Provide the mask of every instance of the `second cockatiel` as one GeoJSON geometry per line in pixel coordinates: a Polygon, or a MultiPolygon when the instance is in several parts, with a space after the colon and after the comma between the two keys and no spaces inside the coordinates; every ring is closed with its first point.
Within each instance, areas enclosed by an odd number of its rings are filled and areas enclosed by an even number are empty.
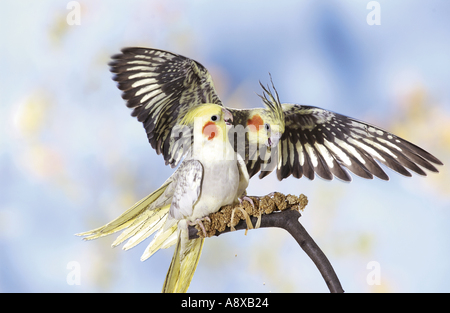
{"type": "MultiPolygon", "coordinates": [[[[119,54],[114,56],[110,66],[123,97],[145,129],[150,143],[157,153],[163,155],[166,163],[174,167],[186,156],[185,160],[161,188],[140,201],[114,221],[95,230],[83,234],[93,239],[127,228],[112,245],[117,245],[129,239],[123,249],[129,249],[157,231],[156,235],[141,259],[145,259],[161,248],[165,248],[177,242],[177,251],[189,251],[187,255],[175,253],[163,291],[185,291],[190,280],[177,275],[184,273],[192,274],[199,256],[192,251],[201,251],[201,241],[192,242],[192,249],[183,249],[183,240],[178,231],[176,221],[181,217],[180,227],[204,215],[185,217],[191,213],[190,209],[171,210],[169,215],[169,207],[176,203],[175,186],[182,185],[182,181],[188,182],[183,197],[194,201],[196,193],[188,188],[195,187],[196,174],[195,163],[191,157],[192,137],[186,134],[182,120],[186,121],[183,117],[191,114],[195,108],[206,103],[214,103],[221,107],[222,103],[216,93],[212,79],[206,68],[196,61],[170,52],[148,48],[126,48],[119,54]],[[185,267],[177,267],[184,262],[185,267]]],[[[313,180],[316,175],[329,180],[335,177],[348,182],[352,179],[346,169],[359,176],[370,179],[375,176],[387,181],[388,177],[378,162],[406,176],[411,176],[409,169],[421,175],[427,175],[419,166],[433,172],[438,172],[433,164],[443,164],[438,159],[419,147],[401,138],[370,124],[336,113],[315,107],[293,104],[281,104],[277,94],[263,87],[264,93],[262,97],[266,108],[243,110],[226,108],[233,116],[233,128],[228,139],[234,139],[235,133],[239,139],[232,146],[244,160],[245,166],[241,158],[237,163],[241,173],[239,186],[246,186],[248,178],[260,171],[260,177],[264,177],[275,169],[279,180],[292,176],[299,178],[303,176],[313,180]],[[245,151],[240,150],[237,145],[244,141],[245,151]],[[243,131],[244,139],[239,135],[243,131]]],[[[207,126],[196,131],[215,140],[216,132],[206,132],[207,126]]],[[[215,179],[223,180],[222,176],[218,174],[215,179]]],[[[236,197],[243,195],[238,191],[236,197]]],[[[192,212],[197,212],[193,205],[192,212]]]]}
{"type": "MultiPolygon", "coordinates": [[[[203,103],[213,103],[223,106],[222,102],[216,92],[212,78],[206,68],[196,61],[167,51],[148,48],[124,48],[121,54],[112,56],[111,71],[116,74],[113,79],[118,82],[118,88],[123,91],[122,97],[127,101],[127,106],[133,109],[132,116],[136,116],[138,120],[143,123],[149,142],[158,154],[162,154],[166,163],[175,168],[186,153],[185,143],[172,135],[178,119],[192,108],[203,103]]],[[[263,168],[270,162],[271,148],[276,146],[284,130],[284,114],[281,104],[269,92],[264,100],[265,108],[243,109],[226,108],[233,116],[233,128],[229,138],[236,150],[246,162],[247,166],[251,164],[249,160],[257,160],[257,165],[263,168]]],[[[249,167],[248,171],[252,170],[256,172],[254,167],[249,167]]]]}
{"type": "Polygon", "coordinates": [[[164,248],[176,243],[176,248],[162,292],[186,292],[198,262],[204,239],[188,240],[187,226],[198,223],[211,213],[218,211],[222,206],[236,202],[248,186],[249,177],[243,159],[236,155],[228,139],[228,129],[233,117],[227,110],[215,104],[204,104],[192,109],[179,121],[177,131],[183,132],[182,136],[189,137],[193,135],[193,144],[180,166],[168,180],[156,191],[145,198],[113,221],[99,228],[77,235],[84,236],[88,240],[98,238],[126,228],[113,244],[115,246],[129,239],[123,249],[128,249],[136,245],[156,231],[158,232],[142,256],[141,260],[145,260],[160,248],[164,248]]]}
{"type": "MultiPolygon", "coordinates": [[[[290,176],[299,178],[304,176],[312,180],[317,175],[327,180],[336,177],[344,181],[352,181],[347,169],[360,177],[371,179],[375,176],[386,181],[389,177],[380,166],[380,163],[405,176],[411,176],[410,170],[420,175],[427,175],[423,168],[433,172],[438,172],[436,165],[442,165],[441,161],[420,147],[380,128],[365,122],[317,107],[294,104],[281,103],[275,90],[274,95],[269,89],[262,86],[264,91],[263,100],[266,108],[244,109],[226,108],[233,114],[235,130],[239,138],[239,126],[245,138],[246,151],[235,149],[244,158],[250,178],[259,172],[261,179],[276,169],[277,177],[280,181],[290,176]]],[[[178,54],[153,48],[124,48],[121,53],[114,56],[110,65],[119,89],[123,91],[122,97],[127,101],[127,106],[133,109],[132,115],[142,122],[147,133],[149,142],[158,154],[163,154],[166,163],[175,166],[182,158],[184,150],[179,148],[180,141],[169,137],[170,131],[175,125],[177,116],[198,104],[209,102],[223,105],[216,92],[212,78],[207,69],[199,62],[178,54]]]]}

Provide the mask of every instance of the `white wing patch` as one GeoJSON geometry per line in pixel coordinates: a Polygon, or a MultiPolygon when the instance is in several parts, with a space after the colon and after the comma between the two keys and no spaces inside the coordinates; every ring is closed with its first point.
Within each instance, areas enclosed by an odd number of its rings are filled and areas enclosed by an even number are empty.
{"type": "MultiPolygon", "coordinates": [[[[329,140],[324,140],[325,146],[331,150],[332,152],[336,154],[336,155],[345,165],[350,166],[351,166],[352,163],[350,159],[346,153],[339,148],[333,143],[328,141],[329,140]]],[[[344,143],[340,145],[344,147],[345,142],[342,142],[344,143]]],[[[354,149],[353,147],[350,148],[354,149]]]]}
{"type": "Polygon", "coordinates": [[[314,145],[318,151],[323,157],[327,165],[331,168],[335,167],[334,166],[334,160],[332,156],[325,146],[321,145],[322,144],[315,143],[314,145]]]}
{"type": "Polygon", "coordinates": [[[146,78],[137,81],[130,86],[133,88],[140,87],[140,86],[149,84],[153,84],[154,85],[146,86],[146,87],[141,89],[146,90],[143,92],[148,92],[158,88],[160,87],[156,84],[154,84],[156,81],[154,78],[146,78]]]}
{"type": "Polygon", "coordinates": [[[309,156],[313,166],[316,167],[318,166],[318,159],[313,148],[312,147],[309,143],[306,143],[305,146],[306,152],[307,152],[309,156]]]}
{"type": "MultiPolygon", "coordinates": [[[[402,149],[396,145],[382,138],[378,137],[377,136],[377,140],[388,146],[389,146],[399,151],[402,151],[402,149]]],[[[388,138],[391,137],[390,139],[392,139],[392,136],[388,136],[388,138]]]]}
{"type": "Polygon", "coordinates": [[[298,152],[299,162],[300,166],[303,166],[305,161],[305,157],[303,152],[303,148],[301,144],[302,143],[298,141],[296,144],[297,154],[298,152]]]}
{"type": "Polygon", "coordinates": [[[193,207],[200,195],[203,173],[203,166],[199,161],[195,160],[182,161],[183,162],[174,174],[175,175],[174,180],[176,184],[171,206],[169,212],[169,216],[177,220],[179,220],[192,215],[193,211],[193,207]]]}
{"type": "Polygon", "coordinates": [[[377,151],[363,143],[352,138],[348,138],[348,141],[349,143],[359,147],[367,152],[377,158],[381,161],[386,162],[386,161],[377,151]]]}
{"type": "Polygon", "coordinates": [[[398,158],[396,157],[398,156],[393,153],[387,148],[378,143],[377,143],[372,140],[366,139],[368,138],[363,138],[364,141],[373,146],[385,152],[390,155],[394,158],[398,158]]]}
{"type": "Polygon", "coordinates": [[[134,74],[133,74],[128,77],[129,80],[132,80],[138,78],[151,77],[159,75],[157,74],[159,73],[149,72],[139,72],[134,74]]]}

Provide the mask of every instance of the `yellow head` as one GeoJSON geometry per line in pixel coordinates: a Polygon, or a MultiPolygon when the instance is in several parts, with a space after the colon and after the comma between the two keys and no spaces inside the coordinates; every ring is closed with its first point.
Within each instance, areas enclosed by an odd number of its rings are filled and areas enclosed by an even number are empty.
{"type": "Polygon", "coordinates": [[[194,127],[194,132],[200,131],[204,139],[210,141],[214,139],[221,138],[225,141],[228,140],[227,131],[227,125],[231,125],[233,118],[231,113],[223,107],[216,104],[203,104],[190,110],[181,120],[180,124],[192,127],[194,127]]]}
{"type": "Polygon", "coordinates": [[[284,127],[284,123],[280,123],[280,119],[278,117],[274,116],[273,112],[267,109],[253,109],[252,112],[247,121],[247,128],[249,132],[249,140],[251,144],[256,144],[270,146],[268,147],[276,146],[283,132],[284,127]]]}
{"type": "Polygon", "coordinates": [[[276,90],[271,79],[272,85],[275,93],[275,97],[271,92],[270,87],[264,87],[260,82],[260,84],[263,89],[263,96],[259,95],[266,107],[266,109],[254,110],[254,112],[247,122],[247,126],[254,126],[258,133],[254,134],[250,133],[250,141],[258,140],[258,143],[273,147],[277,145],[279,140],[284,132],[285,128],[285,119],[283,109],[276,90]]]}

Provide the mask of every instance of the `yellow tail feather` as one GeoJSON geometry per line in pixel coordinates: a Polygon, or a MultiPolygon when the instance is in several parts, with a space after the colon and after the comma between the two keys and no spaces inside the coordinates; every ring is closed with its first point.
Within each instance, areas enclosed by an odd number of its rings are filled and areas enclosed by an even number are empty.
{"type": "Polygon", "coordinates": [[[166,181],[161,187],[143,199],[139,201],[135,204],[129,209],[114,220],[103,226],[90,231],[85,232],[76,234],[78,236],[88,236],[83,239],[85,240],[90,240],[99,238],[116,232],[126,228],[130,226],[139,215],[150,206],[153,202],[157,200],[166,189],[171,182],[172,181],[166,181]]]}
{"type": "Polygon", "coordinates": [[[163,293],[186,293],[194,274],[199,261],[204,241],[204,238],[189,240],[181,234],[178,237],[178,241],[162,290],[163,293]]]}
{"type": "Polygon", "coordinates": [[[141,261],[144,261],[150,257],[156,252],[160,249],[164,249],[169,247],[176,243],[177,237],[178,239],[177,224],[166,230],[161,227],[154,237],[150,244],[149,244],[141,257],[141,261]]]}
{"type": "Polygon", "coordinates": [[[145,211],[139,216],[135,220],[131,226],[127,229],[113,242],[112,246],[114,247],[129,239],[123,249],[127,250],[135,246],[144,240],[153,233],[164,225],[165,220],[166,221],[170,207],[170,204],[160,208],[150,211],[145,211]]]}

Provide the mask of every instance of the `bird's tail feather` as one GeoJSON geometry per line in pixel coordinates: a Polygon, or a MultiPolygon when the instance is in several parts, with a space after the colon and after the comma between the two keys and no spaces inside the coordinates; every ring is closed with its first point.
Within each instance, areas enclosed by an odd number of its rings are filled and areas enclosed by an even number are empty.
{"type": "MultiPolygon", "coordinates": [[[[112,246],[116,246],[128,239],[130,239],[124,247],[125,251],[133,247],[162,227],[167,218],[173,194],[172,192],[165,192],[171,181],[166,181],[161,187],[143,199],[139,201],[129,209],[117,218],[105,225],[90,231],[76,234],[78,236],[86,236],[83,240],[90,240],[99,238],[127,228],[114,242],[112,246]]],[[[166,230],[169,233],[171,229],[166,230]]]]}
{"type": "Polygon", "coordinates": [[[112,246],[114,247],[119,245],[128,239],[128,242],[124,245],[123,249],[127,250],[137,245],[163,226],[167,218],[170,204],[150,211],[148,210],[142,212],[139,216],[135,218],[133,223],[125,230],[121,233],[119,237],[113,242],[112,246]]]}
{"type": "Polygon", "coordinates": [[[178,239],[176,247],[162,290],[163,293],[183,293],[187,292],[189,286],[199,261],[204,241],[204,238],[200,238],[191,240],[181,234],[182,235],[178,235],[178,239]]]}
{"type": "MultiPolygon", "coordinates": [[[[178,238],[177,225],[175,224],[170,229],[165,230],[161,226],[151,242],[147,247],[141,257],[141,262],[147,259],[160,249],[164,249],[169,247],[176,243],[178,238]]],[[[167,217],[168,212],[165,216],[167,217]]]]}

